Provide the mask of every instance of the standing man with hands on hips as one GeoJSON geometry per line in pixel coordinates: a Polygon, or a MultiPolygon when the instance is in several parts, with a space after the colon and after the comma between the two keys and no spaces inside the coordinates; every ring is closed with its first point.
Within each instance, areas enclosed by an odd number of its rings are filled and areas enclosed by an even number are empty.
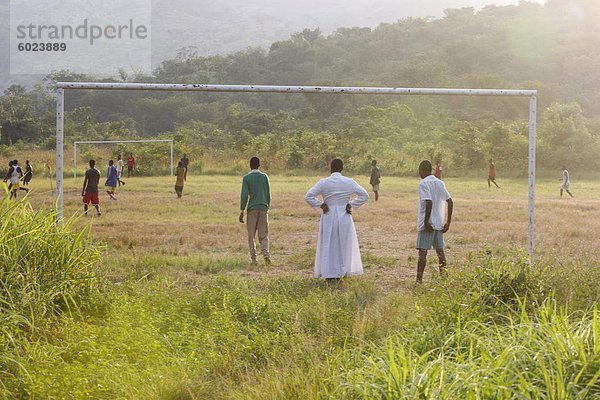
{"type": "Polygon", "coordinates": [[[331,175],[327,178],[322,179],[313,186],[305,195],[306,202],[315,209],[319,208],[323,211],[320,219],[314,269],[314,277],[329,280],[334,280],[348,276],[362,274],[363,270],[359,245],[354,223],[351,212],[366,203],[369,198],[368,192],[352,179],[345,177],[341,174],[343,167],[342,159],[334,159],[330,164],[331,175]],[[317,199],[319,195],[323,200],[317,199]]]}

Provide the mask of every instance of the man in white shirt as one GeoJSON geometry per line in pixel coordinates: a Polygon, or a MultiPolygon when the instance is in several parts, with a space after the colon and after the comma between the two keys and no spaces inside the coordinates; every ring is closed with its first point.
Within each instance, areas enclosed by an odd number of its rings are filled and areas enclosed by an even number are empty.
{"type": "Polygon", "coordinates": [[[322,179],[306,193],[305,198],[308,204],[315,208],[320,208],[322,212],[319,228],[314,271],[314,278],[337,279],[341,277],[360,274],[363,272],[361,257],[355,227],[351,213],[353,209],[357,209],[367,201],[369,196],[366,190],[359,185],[352,179],[342,176],[343,162],[339,159],[334,159],[331,163],[331,177],[322,179]],[[318,196],[322,196],[322,200],[318,200],[318,196]]]}
{"type": "Polygon", "coordinates": [[[426,264],[426,258],[428,250],[434,247],[438,256],[440,273],[444,274],[446,266],[446,260],[444,252],[444,245],[443,234],[449,230],[453,209],[453,202],[449,193],[446,189],[444,182],[432,175],[432,166],[430,161],[426,160],[419,165],[419,174],[422,179],[419,185],[419,206],[417,220],[417,236],[416,247],[419,252],[419,256],[417,268],[417,282],[422,282],[423,275],[426,264]],[[447,218],[445,218],[445,203],[447,203],[447,218]]]}
{"type": "Polygon", "coordinates": [[[574,197],[570,191],[569,192],[570,182],[570,178],[569,173],[565,165],[562,168],[562,182],[560,192],[560,194],[561,198],[563,194],[563,190],[567,192],[572,198],[574,197]]]}
{"type": "Polygon", "coordinates": [[[122,172],[124,163],[123,162],[121,154],[119,154],[118,157],[116,165],[117,172],[118,186],[125,185],[125,182],[121,180],[122,172]]]}

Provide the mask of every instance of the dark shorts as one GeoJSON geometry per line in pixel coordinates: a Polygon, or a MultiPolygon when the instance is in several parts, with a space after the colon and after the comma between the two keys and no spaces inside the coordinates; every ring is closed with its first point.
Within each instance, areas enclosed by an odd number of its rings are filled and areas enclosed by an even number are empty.
{"type": "Polygon", "coordinates": [[[98,205],[99,203],[99,201],[98,192],[85,192],[84,196],[83,197],[83,203],[86,204],[90,204],[90,201],[92,205],[98,205]]]}

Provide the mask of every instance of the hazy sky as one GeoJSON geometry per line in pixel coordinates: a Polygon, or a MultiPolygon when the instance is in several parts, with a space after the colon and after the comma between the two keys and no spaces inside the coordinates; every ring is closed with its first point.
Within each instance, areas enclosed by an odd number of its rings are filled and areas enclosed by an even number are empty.
{"type": "MultiPolygon", "coordinates": [[[[328,34],[341,27],[375,27],[382,23],[392,23],[407,17],[442,17],[446,8],[473,7],[478,10],[492,4],[499,6],[517,5],[520,0],[220,0],[217,4],[212,0],[153,0],[153,38],[155,59],[164,58],[164,54],[175,54],[175,50],[184,46],[195,46],[200,54],[226,53],[245,49],[250,46],[259,46],[268,47],[272,42],[288,38],[291,33],[300,31],[304,28],[320,28],[323,33],[328,34]]],[[[542,5],[545,0],[534,0],[542,5]]]]}
{"type": "MultiPolygon", "coordinates": [[[[193,46],[200,55],[225,54],[256,46],[268,48],[272,42],[289,38],[290,34],[306,28],[320,28],[324,34],[329,34],[341,27],[375,27],[382,23],[392,23],[407,17],[442,17],[444,9],[450,8],[473,7],[478,10],[487,5],[493,4],[499,6],[518,4],[519,0],[218,0],[141,0],[151,2],[151,16],[152,65],[157,67],[163,60],[175,57],[179,48],[193,46]]],[[[0,0],[0,89],[15,81],[23,82],[29,79],[25,76],[9,75],[9,37],[14,34],[9,29],[9,0],[0,0]]],[[[26,3],[31,10],[40,9],[31,18],[42,24],[49,23],[44,2],[29,0],[14,0],[13,4],[26,3]]],[[[108,67],[116,72],[121,67],[126,67],[122,61],[107,59],[108,67]]],[[[545,0],[533,0],[544,4],[545,0]]],[[[70,0],[73,2],[90,0],[70,0]]]]}

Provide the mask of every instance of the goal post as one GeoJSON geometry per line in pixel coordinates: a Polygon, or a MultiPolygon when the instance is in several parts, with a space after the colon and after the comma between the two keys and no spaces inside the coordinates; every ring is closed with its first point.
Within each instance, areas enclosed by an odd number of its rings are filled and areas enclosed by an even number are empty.
{"type": "Polygon", "coordinates": [[[75,179],[77,176],[77,146],[80,144],[108,144],[131,143],[169,143],[170,147],[170,176],[173,176],[174,172],[174,143],[173,139],[148,139],[146,140],[118,140],[96,141],[77,141],[73,142],[73,163],[74,167],[73,172],[75,179]]]}
{"type": "Polygon", "coordinates": [[[529,152],[528,175],[528,252],[532,266],[534,262],[535,210],[535,176],[536,154],[537,118],[537,90],[501,89],[466,89],[432,88],[367,87],[298,86],[252,85],[189,84],[128,83],[88,82],[58,82],[56,96],[56,173],[57,195],[57,209],[59,224],[62,224],[63,210],[63,163],[64,119],[64,100],[65,90],[124,90],[225,92],[263,93],[342,94],[399,95],[448,95],[471,96],[504,96],[529,98],[529,152]]]}

